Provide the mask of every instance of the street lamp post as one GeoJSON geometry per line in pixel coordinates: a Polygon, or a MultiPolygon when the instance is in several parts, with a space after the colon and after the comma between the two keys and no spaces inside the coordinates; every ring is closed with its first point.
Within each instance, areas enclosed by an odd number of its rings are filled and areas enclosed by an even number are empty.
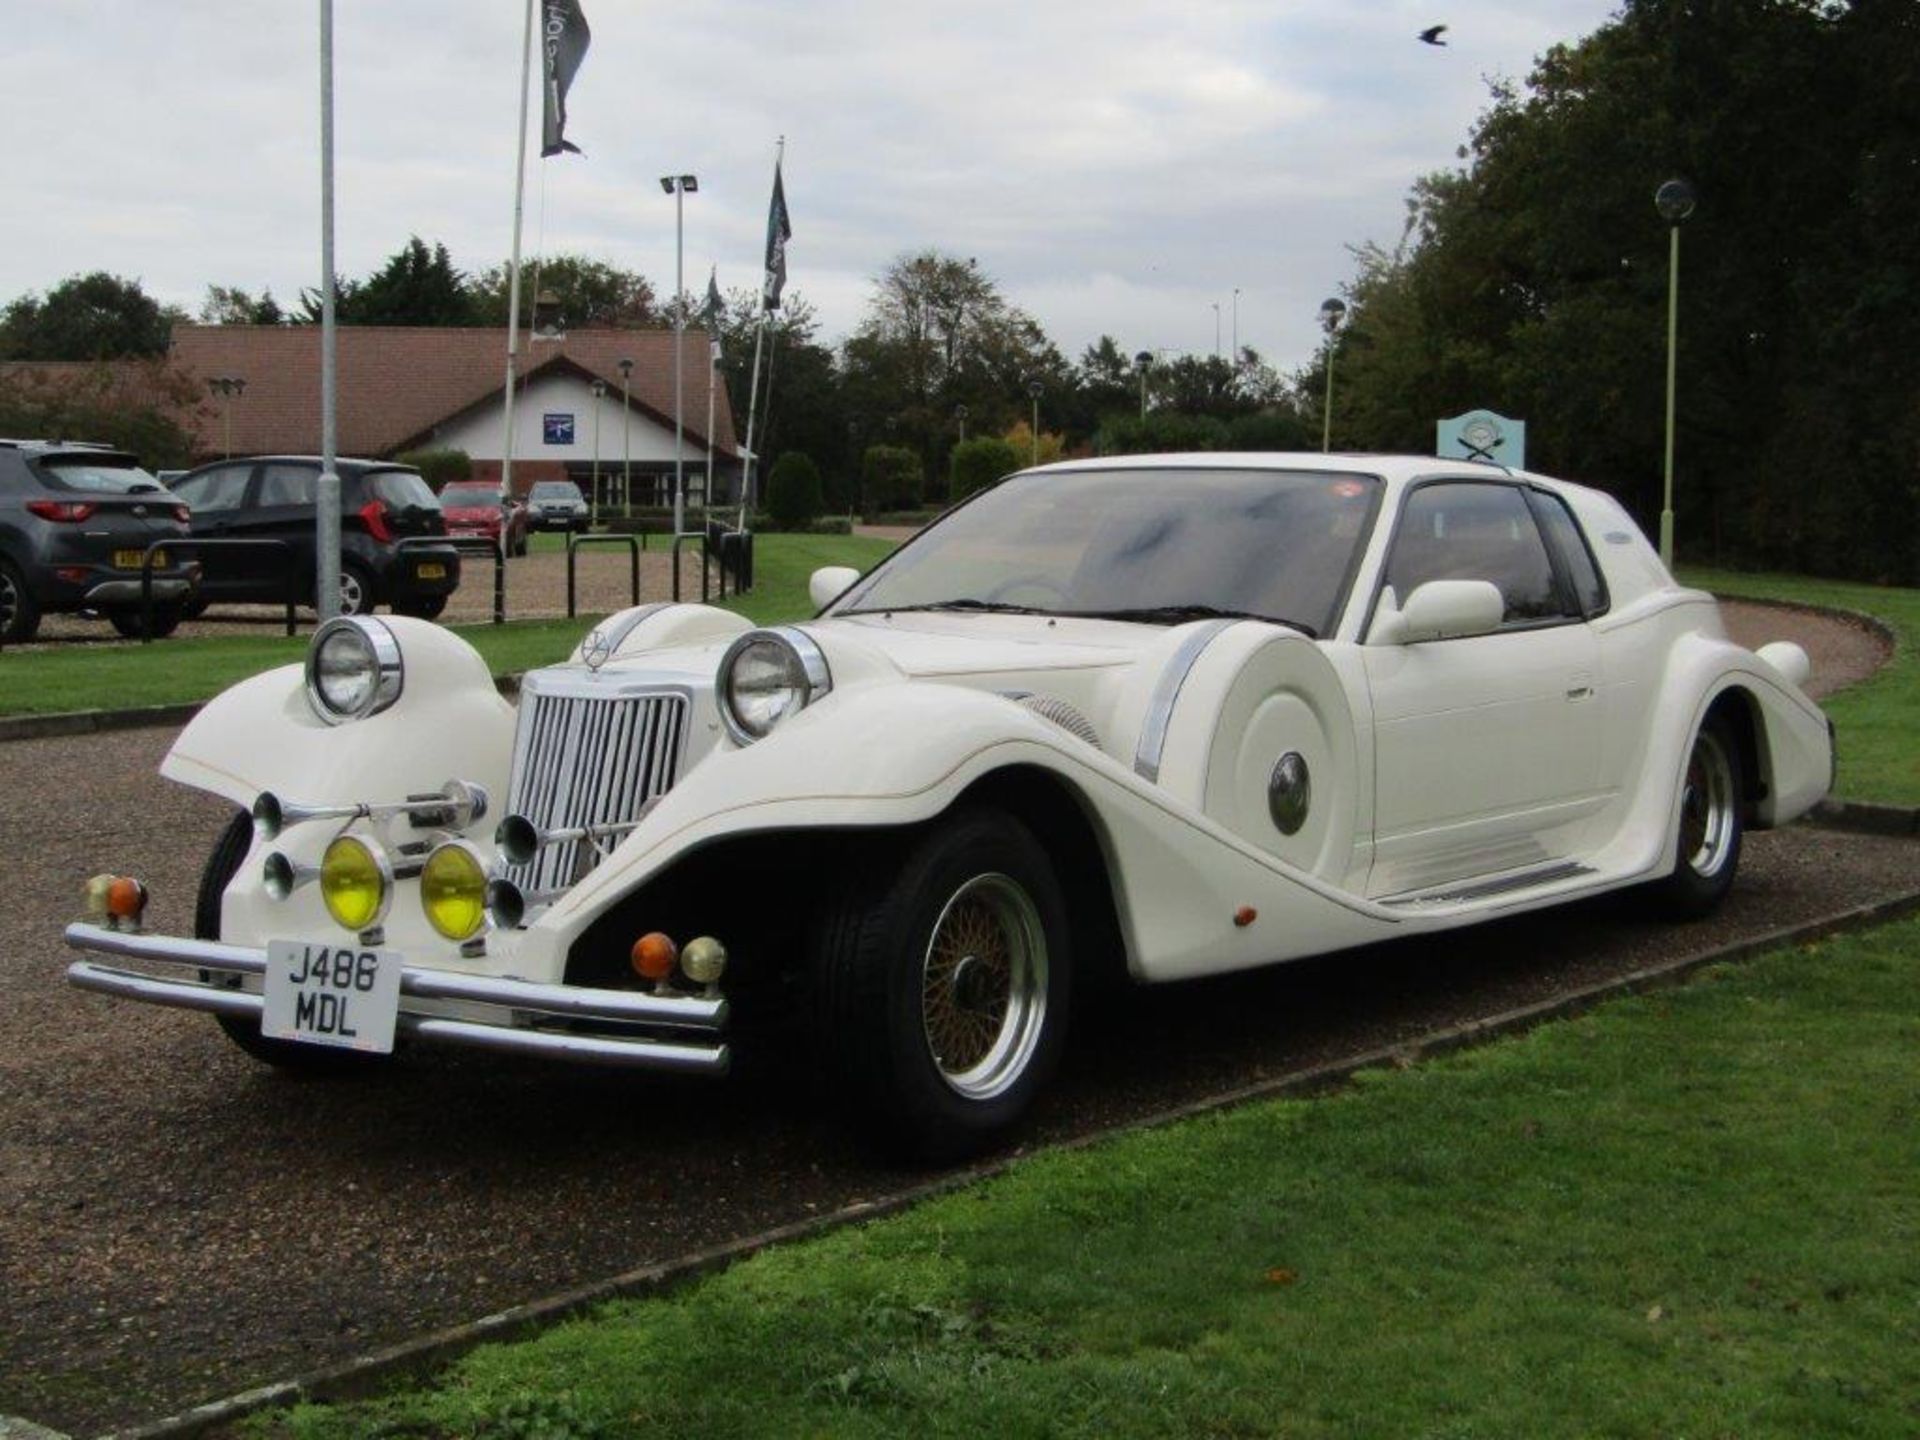
{"type": "Polygon", "coordinates": [[[635,362],[629,357],[621,357],[616,364],[622,376],[623,406],[623,451],[622,496],[623,515],[630,518],[631,505],[630,498],[631,473],[630,450],[630,377],[635,362]]]}
{"type": "Polygon", "coordinates": [[[1148,374],[1153,358],[1153,353],[1147,349],[1136,353],[1134,358],[1139,379],[1140,401],[1140,416],[1144,420],[1147,414],[1148,404],[1148,374]]]}
{"type": "Polygon", "coordinates": [[[675,460],[674,527],[676,536],[684,531],[684,475],[682,397],[683,346],[686,308],[684,301],[684,233],[683,226],[684,196],[698,191],[697,177],[690,173],[661,177],[660,182],[664,192],[674,195],[676,202],[676,261],[674,383],[675,387],[675,460]]]}
{"type": "Polygon", "coordinates": [[[1239,287],[1234,287],[1232,294],[1232,340],[1233,346],[1231,354],[1232,363],[1236,369],[1239,367],[1241,354],[1238,338],[1238,301],[1241,291],[1239,287]]]}
{"type": "Polygon", "coordinates": [[[1036,377],[1029,381],[1028,390],[1031,400],[1031,464],[1038,465],[1039,428],[1038,411],[1039,400],[1043,390],[1043,385],[1040,379],[1036,377]]]}
{"type": "Polygon", "coordinates": [[[966,424],[969,413],[968,407],[963,403],[956,405],[954,413],[958,430],[958,443],[964,444],[966,440],[966,424]]]}
{"type": "Polygon", "coordinates": [[[1339,327],[1347,312],[1346,304],[1337,298],[1330,298],[1322,302],[1319,312],[1319,318],[1327,336],[1327,346],[1323,430],[1323,453],[1330,452],[1331,422],[1333,387],[1333,361],[1339,327]]]}
{"type": "Polygon", "coordinates": [[[1690,216],[1696,204],[1694,190],[1686,181],[1676,178],[1663,183],[1656,192],[1654,200],[1657,211],[1670,227],[1669,303],[1668,311],[1663,503],[1660,521],[1660,553],[1663,564],[1670,568],[1673,563],[1673,486],[1676,400],[1677,320],[1680,225],[1690,216]]]}
{"type": "Polygon", "coordinates": [[[1215,346],[1214,355],[1216,359],[1220,358],[1221,350],[1221,317],[1219,301],[1211,302],[1211,306],[1214,313],[1215,323],[1215,346]]]}
{"type": "Polygon", "coordinates": [[[602,402],[609,388],[603,379],[597,378],[592,381],[590,389],[594,400],[593,452],[592,475],[592,503],[590,509],[590,528],[597,528],[600,493],[599,473],[600,465],[600,426],[602,402]]]}

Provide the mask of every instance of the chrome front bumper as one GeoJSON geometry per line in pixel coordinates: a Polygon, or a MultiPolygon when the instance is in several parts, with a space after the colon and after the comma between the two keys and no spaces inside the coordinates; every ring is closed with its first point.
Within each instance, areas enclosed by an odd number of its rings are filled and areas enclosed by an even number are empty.
{"type": "MultiPolygon", "coordinates": [[[[405,966],[402,972],[398,1032],[419,1040],[572,1061],[714,1076],[725,1074],[731,1061],[728,1046],[719,1039],[727,1024],[727,1003],[722,997],[672,996],[539,983],[405,966]],[[584,1033],[558,1028],[570,1022],[617,1027],[610,1033],[584,1033]],[[439,1014],[407,1001],[460,1006],[464,1014],[439,1014]],[[710,1039],[664,1039],[645,1031],[687,1032],[710,1039]]],[[[205,980],[198,972],[237,977],[264,977],[266,950],[221,942],[121,931],[79,922],[65,929],[68,945],[91,954],[192,968],[190,977],[152,975],[83,959],[70,964],[68,981],[81,989],[152,1003],[258,1020],[263,1004],[261,993],[205,980]]]]}

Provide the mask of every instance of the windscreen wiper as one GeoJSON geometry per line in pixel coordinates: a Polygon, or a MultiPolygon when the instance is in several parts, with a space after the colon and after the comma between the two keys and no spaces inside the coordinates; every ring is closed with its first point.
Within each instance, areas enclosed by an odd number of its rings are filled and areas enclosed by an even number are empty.
{"type": "Polygon", "coordinates": [[[1317,630],[1300,622],[1274,616],[1201,604],[1178,605],[1087,611],[1058,612],[1064,618],[1106,619],[1153,624],[1175,624],[1204,619],[1244,619],[1284,625],[1302,632],[1310,638],[1318,638],[1317,630]]]}
{"type": "Polygon", "coordinates": [[[1056,613],[1028,606],[969,598],[958,598],[949,600],[908,605],[893,605],[837,612],[841,615],[884,614],[943,611],[954,611],[1029,614],[1045,614],[1056,613]]]}

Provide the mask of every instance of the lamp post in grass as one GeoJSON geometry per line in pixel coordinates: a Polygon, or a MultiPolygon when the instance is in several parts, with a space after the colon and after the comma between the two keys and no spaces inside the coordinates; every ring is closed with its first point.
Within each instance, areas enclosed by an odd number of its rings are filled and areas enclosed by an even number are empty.
{"type": "Polygon", "coordinates": [[[1031,443],[1030,452],[1032,465],[1038,465],[1039,430],[1038,413],[1039,400],[1044,388],[1041,380],[1037,377],[1030,380],[1027,388],[1031,399],[1031,443]]]}
{"type": "Polygon", "coordinates": [[[1140,407],[1140,416],[1143,421],[1146,417],[1148,408],[1148,373],[1153,360],[1153,351],[1143,349],[1136,354],[1134,358],[1139,381],[1140,407]]]}
{"type": "Polygon", "coordinates": [[[1338,298],[1328,298],[1321,303],[1319,318],[1327,336],[1323,433],[1323,454],[1330,451],[1334,351],[1337,345],[1338,330],[1347,312],[1347,305],[1338,298]]]}
{"type": "Polygon", "coordinates": [[[590,528],[598,528],[598,507],[600,496],[600,427],[602,402],[609,388],[603,379],[594,378],[590,387],[594,402],[593,452],[592,475],[592,503],[590,509],[590,528]]]}
{"type": "Polygon", "coordinates": [[[1676,397],[1677,323],[1680,226],[1693,212],[1696,202],[1694,190],[1686,181],[1676,178],[1664,182],[1655,193],[1654,202],[1658,212],[1670,227],[1669,304],[1668,310],[1663,501],[1660,523],[1660,553],[1663,564],[1670,568],[1673,563],[1673,485],[1676,397]]]}

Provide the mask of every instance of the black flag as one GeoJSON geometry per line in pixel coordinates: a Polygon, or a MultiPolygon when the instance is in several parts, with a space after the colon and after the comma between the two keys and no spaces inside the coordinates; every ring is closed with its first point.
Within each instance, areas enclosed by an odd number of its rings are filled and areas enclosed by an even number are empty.
{"type": "Polygon", "coordinates": [[[720,358],[721,334],[721,325],[724,313],[724,303],[717,286],[717,266],[711,273],[703,313],[703,322],[708,332],[713,362],[717,364],[720,358]]]}
{"type": "Polygon", "coordinates": [[[779,309],[781,292],[787,279],[785,251],[792,232],[783,187],[780,164],[777,164],[768,223],[763,300],[766,310],[779,309]]]}
{"type": "Polygon", "coordinates": [[[542,0],[543,138],[541,154],[543,158],[564,152],[580,153],[579,148],[564,138],[566,119],[566,95],[590,43],[590,30],[577,0],[542,0]]]}

